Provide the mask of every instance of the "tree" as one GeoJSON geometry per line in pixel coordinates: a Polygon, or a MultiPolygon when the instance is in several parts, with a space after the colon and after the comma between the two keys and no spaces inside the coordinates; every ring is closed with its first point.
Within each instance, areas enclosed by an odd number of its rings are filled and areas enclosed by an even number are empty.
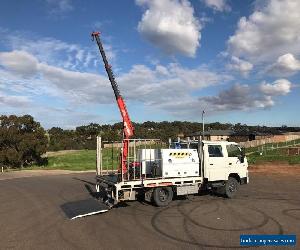
{"type": "Polygon", "coordinates": [[[0,165],[7,167],[21,167],[29,165],[33,163],[37,163],[38,164],[42,162],[42,155],[46,152],[48,140],[44,130],[38,122],[34,121],[33,117],[29,115],[20,116],[20,117],[14,115],[6,116],[2,115],[4,116],[0,116],[0,165]]]}

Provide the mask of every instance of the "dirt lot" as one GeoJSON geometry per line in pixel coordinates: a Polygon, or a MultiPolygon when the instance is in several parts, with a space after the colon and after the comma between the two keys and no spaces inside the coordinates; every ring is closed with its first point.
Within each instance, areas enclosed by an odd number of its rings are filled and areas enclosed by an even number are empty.
{"type": "Polygon", "coordinates": [[[290,165],[287,163],[266,163],[264,164],[263,164],[252,166],[249,167],[249,171],[252,173],[258,173],[272,175],[293,175],[300,176],[300,165],[290,165]]]}
{"type": "Polygon", "coordinates": [[[300,174],[282,175],[256,171],[250,174],[250,184],[241,187],[236,198],[231,200],[209,195],[193,196],[186,199],[174,200],[169,208],[157,208],[145,203],[133,202],[113,209],[106,213],[73,220],[67,219],[61,208],[61,204],[90,197],[89,189],[94,185],[94,173],[40,176],[5,180],[0,180],[0,216],[1,249],[124,249],[222,249],[239,248],[239,234],[296,234],[299,242],[300,229],[299,225],[300,215],[300,174]]]}

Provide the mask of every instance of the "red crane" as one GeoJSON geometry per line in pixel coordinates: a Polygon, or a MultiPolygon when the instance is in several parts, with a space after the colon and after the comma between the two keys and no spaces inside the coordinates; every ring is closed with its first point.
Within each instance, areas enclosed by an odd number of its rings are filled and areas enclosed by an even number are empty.
{"type": "Polygon", "coordinates": [[[128,168],[127,163],[129,141],[128,139],[134,135],[134,128],[130,119],[124,100],[120,93],[120,91],[118,85],[115,80],[112,69],[111,65],[108,63],[103,46],[100,39],[100,32],[92,32],[91,36],[93,40],[95,40],[97,44],[104,63],[105,69],[107,73],[110,82],[113,89],[116,100],[123,120],[123,148],[121,158],[121,168],[123,173],[126,173],[128,168]]]}

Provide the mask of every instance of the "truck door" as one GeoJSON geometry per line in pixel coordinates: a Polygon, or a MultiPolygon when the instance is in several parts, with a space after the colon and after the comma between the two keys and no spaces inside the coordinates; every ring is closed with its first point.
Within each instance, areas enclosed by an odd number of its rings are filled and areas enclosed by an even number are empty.
{"type": "Polygon", "coordinates": [[[247,167],[246,158],[243,163],[242,160],[242,152],[239,146],[235,144],[228,144],[230,145],[226,145],[226,149],[228,157],[227,158],[228,167],[230,168],[230,172],[233,173],[237,173],[241,176],[239,177],[243,177],[246,175],[245,172],[246,170],[247,172],[247,167]]]}
{"type": "Polygon", "coordinates": [[[227,162],[225,161],[224,152],[225,149],[219,144],[209,144],[205,145],[205,153],[206,157],[205,158],[207,159],[205,163],[205,169],[204,174],[205,172],[205,177],[209,179],[207,180],[210,181],[224,180],[225,176],[227,172],[227,162]]]}

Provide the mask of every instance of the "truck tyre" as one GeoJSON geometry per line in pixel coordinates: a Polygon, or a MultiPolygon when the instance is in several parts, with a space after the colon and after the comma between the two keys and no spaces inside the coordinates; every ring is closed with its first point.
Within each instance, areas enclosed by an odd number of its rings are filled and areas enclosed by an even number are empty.
{"type": "Polygon", "coordinates": [[[239,184],[237,180],[235,178],[231,177],[230,176],[224,187],[224,193],[227,198],[233,198],[236,193],[238,189],[239,184]]]}
{"type": "Polygon", "coordinates": [[[159,188],[155,188],[153,192],[153,200],[156,206],[161,207],[167,206],[172,200],[173,198],[173,191],[171,187],[157,187],[159,188]]]}

